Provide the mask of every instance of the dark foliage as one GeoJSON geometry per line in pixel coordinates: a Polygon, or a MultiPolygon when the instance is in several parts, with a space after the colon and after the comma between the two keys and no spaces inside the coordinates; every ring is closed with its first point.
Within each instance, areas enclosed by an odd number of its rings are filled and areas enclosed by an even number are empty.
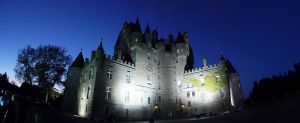
{"type": "Polygon", "coordinates": [[[18,87],[15,85],[10,83],[6,73],[2,74],[0,72],[0,91],[1,93],[3,89],[3,91],[13,92],[11,93],[16,93],[18,91],[18,87]]]}
{"type": "Polygon", "coordinates": [[[294,64],[294,68],[286,73],[284,74],[274,75],[271,77],[262,78],[259,82],[255,81],[253,85],[252,91],[250,93],[249,98],[245,102],[249,105],[257,105],[264,104],[289,96],[299,95],[300,93],[300,63],[296,63],[298,64],[294,64]]]}
{"type": "MultiPolygon", "coordinates": [[[[64,84],[62,80],[65,76],[67,69],[71,63],[71,57],[70,55],[66,55],[66,51],[65,48],[56,46],[48,45],[40,45],[40,46],[36,48],[32,48],[31,46],[27,46],[26,48],[20,50],[18,55],[16,68],[15,66],[16,77],[20,80],[31,85],[35,84],[39,86],[41,88],[41,92],[44,97],[44,99],[47,103],[49,95],[52,99],[53,99],[58,96],[57,92],[55,92],[53,88],[55,84],[64,84]]],[[[24,85],[25,87],[29,87],[30,88],[28,85],[24,85]]],[[[23,90],[26,91],[28,90],[23,90]]]]}

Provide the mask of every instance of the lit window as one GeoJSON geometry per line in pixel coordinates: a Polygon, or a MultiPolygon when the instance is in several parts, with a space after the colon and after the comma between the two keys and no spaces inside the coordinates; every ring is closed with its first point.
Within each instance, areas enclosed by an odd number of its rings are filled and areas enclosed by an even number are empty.
{"type": "Polygon", "coordinates": [[[188,107],[191,107],[191,101],[188,101],[188,107]]]}
{"type": "Polygon", "coordinates": [[[221,80],[220,75],[217,75],[216,78],[217,83],[219,83],[221,80]]]}
{"type": "Polygon", "coordinates": [[[182,85],[181,81],[177,81],[177,86],[179,87],[183,86],[182,85]]]}
{"type": "Polygon", "coordinates": [[[107,72],[107,74],[106,74],[109,79],[112,79],[112,70],[108,69],[107,72]]]}
{"type": "Polygon", "coordinates": [[[111,97],[111,87],[106,87],[106,100],[109,100],[111,97]]]}
{"type": "Polygon", "coordinates": [[[130,96],[130,92],[128,91],[126,91],[125,94],[125,103],[129,103],[130,102],[129,98],[130,100],[129,94],[130,96]]]}

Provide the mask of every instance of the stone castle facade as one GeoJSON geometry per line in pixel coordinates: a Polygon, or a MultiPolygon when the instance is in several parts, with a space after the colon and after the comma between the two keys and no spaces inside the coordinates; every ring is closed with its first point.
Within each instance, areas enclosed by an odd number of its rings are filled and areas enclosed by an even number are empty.
{"type": "Polygon", "coordinates": [[[229,111],[240,109],[243,105],[243,98],[240,84],[239,75],[230,62],[230,61],[221,56],[218,64],[209,65],[205,57],[203,60],[203,66],[199,68],[194,69],[194,59],[193,52],[191,48],[188,33],[179,33],[175,39],[171,34],[167,39],[158,39],[158,33],[155,29],[151,32],[148,24],[143,34],[140,27],[138,18],[135,23],[129,23],[125,22],[116,42],[113,56],[106,55],[101,42],[100,46],[95,50],[91,51],[91,59],[84,59],[81,51],[69,69],[66,82],[67,83],[64,94],[64,100],[62,106],[63,111],[84,117],[94,119],[113,117],[120,120],[145,120],[151,117],[165,119],[191,117],[199,115],[217,114],[229,111]]]}

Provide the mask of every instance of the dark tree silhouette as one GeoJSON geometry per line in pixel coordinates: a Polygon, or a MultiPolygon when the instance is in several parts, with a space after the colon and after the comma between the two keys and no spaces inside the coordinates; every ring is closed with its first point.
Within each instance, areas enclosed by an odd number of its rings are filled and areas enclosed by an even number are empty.
{"type": "Polygon", "coordinates": [[[287,96],[299,95],[300,93],[300,63],[296,63],[298,64],[294,64],[294,66],[293,70],[289,70],[287,73],[276,75],[272,75],[271,79],[270,77],[262,78],[259,82],[255,81],[253,85],[253,87],[250,93],[249,98],[245,101],[250,105],[254,105],[264,103],[264,104],[271,101],[275,100],[280,99],[287,96]]]}
{"type": "Polygon", "coordinates": [[[0,91],[4,90],[7,91],[11,92],[12,93],[16,93],[18,91],[18,87],[15,85],[10,83],[9,80],[9,79],[6,73],[2,74],[0,72],[0,91]]]}
{"type": "Polygon", "coordinates": [[[72,60],[70,55],[66,55],[66,51],[65,48],[56,46],[48,45],[42,46],[44,45],[41,45],[37,48],[30,48],[32,47],[28,46],[25,48],[20,50],[18,55],[17,64],[15,68],[16,76],[19,80],[26,82],[30,84],[36,83],[38,86],[42,88],[42,93],[46,102],[48,101],[48,97],[51,96],[52,98],[56,97],[58,93],[55,92],[53,88],[55,84],[64,84],[62,80],[64,78],[67,71],[68,66],[70,65],[72,60]]]}

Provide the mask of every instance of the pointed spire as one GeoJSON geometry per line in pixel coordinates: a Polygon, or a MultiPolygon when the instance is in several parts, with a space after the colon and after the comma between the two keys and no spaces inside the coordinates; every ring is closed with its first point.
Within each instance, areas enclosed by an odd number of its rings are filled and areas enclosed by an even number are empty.
{"type": "Polygon", "coordinates": [[[225,59],[222,53],[221,53],[220,57],[220,61],[225,61],[225,59]]]}
{"type": "Polygon", "coordinates": [[[178,33],[178,34],[176,38],[176,43],[184,43],[185,42],[184,39],[183,35],[179,32],[178,33]]]}
{"type": "Polygon", "coordinates": [[[150,34],[151,32],[148,24],[148,22],[145,30],[145,34],[150,34]]]}
{"type": "Polygon", "coordinates": [[[84,60],[82,52],[82,48],[80,52],[81,53],[79,53],[73,63],[72,63],[71,67],[75,67],[82,68],[84,65],[84,60]]]}
{"type": "Polygon", "coordinates": [[[98,48],[98,50],[104,51],[102,43],[103,39],[104,38],[101,38],[101,42],[98,48]]]}
{"type": "Polygon", "coordinates": [[[135,25],[135,31],[137,32],[141,32],[141,29],[138,16],[137,17],[135,25]]]}

